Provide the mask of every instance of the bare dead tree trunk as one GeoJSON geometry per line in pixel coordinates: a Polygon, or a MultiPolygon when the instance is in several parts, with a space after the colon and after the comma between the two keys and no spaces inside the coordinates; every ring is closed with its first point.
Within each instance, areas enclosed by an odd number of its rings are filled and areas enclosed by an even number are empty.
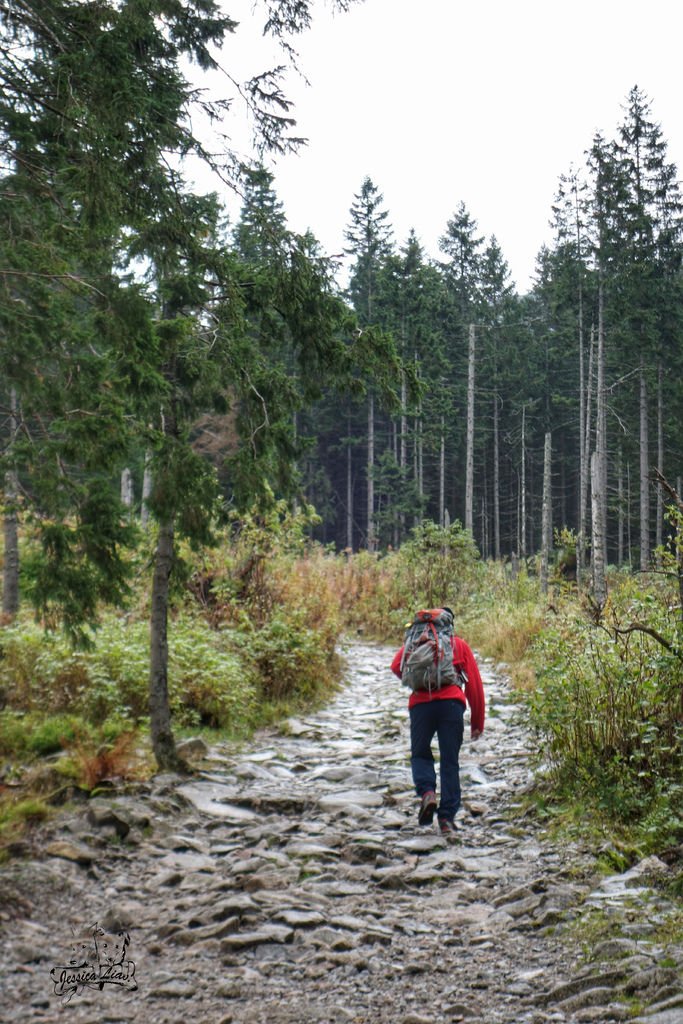
{"type": "Polygon", "coordinates": [[[640,371],[640,478],[639,482],[640,490],[640,570],[645,572],[649,567],[650,560],[649,505],[649,450],[648,427],[648,397],[645,367],[641,358],[640,371]]]}
{"type": "Polygon", "coordinates": [[[604,506],[603,495],[601,494],[602,476],[598,452],[594,451],[591,457],[592,526],[592,560],[591,564],[593,596],[599,608],[603,609],[607,596],[604,555],[604,535],[605,525],[602,518],[604,506]]]}
{"type": "Polygon", "coordinates": [[[602,562],[605,567],[607,563],[607,438],[605,346],[604,317],[604,301],[602,282],[599,291],[598,320],[598,340],[596,394],[596,450],[601,479],[599,493],[602,504],[600,520],[602,525],[600,536],[602,545],[602,562]]]}
{"type": "Polygon", "coordinates": [[[633,549],[632,528],[631,516],[632,498],[631,471],[630,463],[627,463],[626,468],[626,526],[627,540],[626,538],[628,557],[628,567],[632,568],[632,553],[633,549]]]}
{"type": "MultiPolygon", "coordinates": [[[[408,425],[407,410],[407,390],[405,372],[402,372],[401,379],[401,408],[400,427],[399,450],[399,465],[401,486],[405,487],[407,480],[408,451],[407,446],[408,425]]],[[[399,518],[397,543],[396,548],[405,535],[405,513],[402,505],[399,518]]]]}
{"type": "Polygon", "coordinates": [[[346,546],[349,552],[353,552],[353,486],[352,463],[351,429],[350,416],[347,419],[347,428],[348,438],[346,450],[346,546]]]}
{"type": "Polygon", "coordinates": [[[425,493],[424,484],[424,447],[423,428],[422,407],[420,406],[418,421],[418,491],[421,501],[417,521],[421,524],[423,516],[422,512],[425,493]]]}
{"type": "Polygon", "coordinates": [[[444,518],[445,508],[445,419],[442,415],[441,422],[439,478],[439,518],[440,526],[444,528],[445,522],[444,518]]]}
{"type": "MultiPolygon", "coordinates": [[[[683,494],[681,477],[677,477],[676,492],[679,497],[678,505],[679,509],[679,515],[676,533],[676,549],[678,572],[679,597],[680,615],[683,622],[683,508],[679,507],[683,504],[680,497],[683,494]]],[[[682,696],[682,705],[683,703],[683,694],[682,696]]]]}
{"type": "Polygon", "coordinates": [[[120,495],[122,504],[128,509],[132,508],[134,499],[132,474],[130,469],[126,467],[121,474],[121,478],[120,495]]]}
{"type": "MultiPolygon", "coordinates": [[[[658,366],[657,393],[657,470],[659,475],[663,477],[664,471],[663,402],[663,369],[661,361],[658,366]]],[[[663,503],[663,494],[661,485],[656,488],[656,520],[655,541],[656,549],[661,549],[662,543],[664,510],[663,503]]]]}
{"type": "Polygon", "coordinates": [[[583,454],[580,469],[580,499],[579,536],[577,540],[577,581],[580,582],[586,559],[587,517],[587,507],[589,490],[591,434],[592,398],[594,383],[594,369],[595,329],[591,326],[587,380],[585,384],[584,423],[583,432],[583,454]]]}
{"type": "MultiPolygon", "coordinates": [[[[4,487],[5,507],[3,524],[4,540],[3,589],[3,615],[12,620],[19,611],[19,573],[20,567],[17,501],[19,492],[17,471],[11,467],[5,474],[4,487]]],[[[12,449],[18,428],[18,402],[16,390],[12,389],[10,395],[10,414],[9,421],[10,433],[9,448],[12,449]]]]}
{"type": "Polygon", "coordinates": [[[405,374],[403,371],[401,381],[401,407],[399,464],[402,470],[405,470],[407,463],[407,437],[408,433],[407,402],[407,390],[405,374]]]}
{"type": "Polygon", "coordinates": [[[474,468],[474,409],[475,387],[475,365],[476,347],[475,324],[469,324],[469,331],[467,406],[466,468],[465,493],[465,528],[473,534],[474,468]]]}
{"type": "Polygon", "coordinates": [[[545,436],[543,486],[542,509],[541,550],[541,563],[540,580],[542,593],[547,595],[548,589],[549,565],[550,550],[552,541],[551,490],[551,435],[548,431],[545,436]]]}
{"type": "MultiPolygon", "coordinates": [[[[424,475],[422,417],[422,404],[420,399],[414,421],[414,477],[420,501],[419,507],[414,520],[414,525],[418,525],[422,522],[423,512],[422,514],[424,493],[424,475]]],[[[419,375],[419,364],[417,350],[414,354],[414,359],[416,374],[417,378],[419,375]]]]}
{"type": "Polygon", "coordinates": [[[618,540],[617,563],[620,568],[624,562],[624,545],[625,523],[624,494],[623,463],[623,453],[620,445],[618,455],[618,477],[617,481],[618,497],[618,540]]]}
{"type": "Polygon", "coordinates": [[[583,329],[583,292],[580,284],[579,293],[578,331],[579,365],[579,494],[578,527],[576,558],[576,565],[577,583],[580,583],[584,562],[584,558],[586,519],[585,498],[586,490],[585,470],[586,452],[586,404],[587,400],[585,378],[585,359],[583,329]]]}
{"type": "Polygon", "coordinates": [[[521,455],[521,480],[520,497],[521,505],[519,531],[520,541],[520,551],[521,557],[524,561],[527,555],[526,536],[526,449],[525,426],[525,406],[523,406],[522,414],[521,455]]]}
{"type": "Polygon", "coordinates": [[[141,510],[141,521],[144,527],[149,522],[149,501],[152,491],[152,479],[151,456],[149,452],[146,452],[145,456],[143,476],[141,510]]]}
{"type": "Polygon", "coordinates": [[[489,527],[488,502],[488,484],[487,467],[484,465],[481,472],[482,484],[481,488],[482,494],[480,516],[480,542],[479,547],[484,560],[488,560],[490,556],[489,527]]]}
{"type": "Polygon", "coordinates": [[[499,429],[499,395],[494,394],[493,405],[493,503],[494,525],[494,557],[496,561],[500,561],[501,557],[500,526],[500,452],[499,429]]]}
{"type": "Polygon", "coordinates": [[[368,401],[368,438],[367,461],[367,549],[371,552],[376,551],[375,518],[374,479],[375,448],[374,403],[374,396],[370,395],[368,401]]]}

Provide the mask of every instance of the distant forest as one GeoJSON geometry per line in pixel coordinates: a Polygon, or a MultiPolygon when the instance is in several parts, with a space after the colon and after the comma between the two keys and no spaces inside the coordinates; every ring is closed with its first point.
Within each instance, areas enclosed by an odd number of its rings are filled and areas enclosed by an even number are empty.
{"type": "Polygon", "coordinates": [[[321,401],[300,423],[312,441],[301,467],[304,491],[323,517],[319,537],[342,548],[397,546],[423,515],[441,524],[457,519],[471,529],[484,557],[533,554],[541,545],[545,437],[551,444],[551,524],[587,539],[593,515],[600,514],[608,560],[646,567],[665,530],[663,492],[652,480],[658,471],[675,487],[683,470],[681,360],[683,353],[682,205],[676,167],[667,160],[667,146],[646,95],[635,87],[627,97],[623,121],[614,140],[597,133],[583,163],[560,178],[553,210],[554,240],[538,254],[534,286],[528,295],[516,295],[497,238],[480,238],[474,218],[461,202],[443,230],[438,261],[426,259],[415,232],[397,247],[378,186],[367,177],[352,206],[346,234],[352,266],[348,298],[363,330],[372,324],[391,335],[406,369],[423,385],[412,399],[405,381],[398,405],[388,406],[372,388],[362,402],[321,401]],[[591,460],[597,475],[591,487],[591,460]]]}
{"type": "MultiPolygon", "coordinates": [[[[4,540],[4,612],[11,616],[17,608],[20,565],[31,600],[46,613],[57,604],[74,628],[103,600],[119,604],[128,588],[139,519],[156,523],[155,584],[166,589],[179,537],[201,546],[229,513],[282,498],[317,511],[314,537],[338,550],[397,548],[422,521],[464,525],[486,558],[525,557],[538,552],[554,527],[582,561],[589,549],[609,561],[647,567],[666,534],[665,501],[681,485],[683,210],[677,174],[645,93],[632,89],[615,139],[596,134],[582,163],[560,178],[553,212],[554,241],[539,252],[533,288],[519,296],[496,238],[481,238],[474,215],[456,200],[433,260],[419,245],[419,224],[406,240],[395,240],[379,184],[367,177],[352,198],[345,227],[348,286],[337,284],[338,260],[325,255],[314,236],[291,233],[265,155],[297,148],[276,70],[256,75],[242,90],[261,149],[261,159],[247,167],[234,152],[210,153],[191,129],[197,111],[219,123],[233,116],[232,98],[210,103],[192,88],[183,69],[189,60],[203,70],[218,67],[211,52],[237,27],[213,1],[94,4],[62,1],[49,5],[8,2],[0,13],[1,88],[0,93],[0,383],[4,540]],[[228,223],[220,195],[195,194],[182,174],[187,155],[201,159],[244,197],[238,220],[228,223]]],[[[305,30],[307,21],[275,3],[266,29],[278,39],[305,30]]]]}

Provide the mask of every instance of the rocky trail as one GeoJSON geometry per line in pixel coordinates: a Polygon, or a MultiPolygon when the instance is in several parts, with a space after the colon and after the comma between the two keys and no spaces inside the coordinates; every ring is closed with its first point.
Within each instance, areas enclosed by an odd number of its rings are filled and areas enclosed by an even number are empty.
{"type": "Polygon", "coordinates": [[[683,947],[665,939],[675,911],[651,885],[651,876],[669,869],[653,858],[611,878],[599,873],[588,851],[554,843],[522,808],[520,793],[530,782],[529,735],[503,672],[482,664],[488,715],[484,738],[463,744],[461,767],[464,801],[455,842],[418,826],[409,769],[406,695],[389,671],[390,649],[355,641],[347,649],[348,683],[327,709],[258,736],[240,749],[197,745],[197,774],[191,779],[162,775],[123,794],[95,798],[43,826],[37,857],[7,862],[0,870],[0,1019],[8,1024],[125,1024],[266,1024],[436,1024],[465,1021],[475,1024],[573,1024],[636,1020],[642,1024],[683,1024],[683,947]]]}

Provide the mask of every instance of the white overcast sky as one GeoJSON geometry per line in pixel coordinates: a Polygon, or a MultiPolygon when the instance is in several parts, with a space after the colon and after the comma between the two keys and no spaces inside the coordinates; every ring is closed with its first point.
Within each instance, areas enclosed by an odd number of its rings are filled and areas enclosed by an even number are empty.
{"type": "MultiPolygon", "coordinates": [[[[329,255],[342,251],[350,207],[367,175],[382,193],[397,243],[403,243],[413,227],[429,256],[439,258],[438,240],[461,200],[486,238],[495,234],[520,292],[529,288],[539,247],[551,238],[548,223],[559,176],[580,163],[597,130],[613,137],[629,90],[636,84],[651,98],[653,118],[661,124],[671,160],[683,171],[683,60],[680,53],[683,9],[677,0],[482,0],[364,0],[345,14],[333,14],[328,3],[318,0],[312,30],[294,40],[309,86],[293,76],[287,90],[296,103],[297,133],[309,139],[306,148],[274,165],[276,189],[293,231],[311,229],[329,255]]],[[[263,19],[253,0],[223,0],[225,12],[243,23],[224,51],[222,61],[232,73],[263,67],[269,50],[257,30],[263,19]]]]}

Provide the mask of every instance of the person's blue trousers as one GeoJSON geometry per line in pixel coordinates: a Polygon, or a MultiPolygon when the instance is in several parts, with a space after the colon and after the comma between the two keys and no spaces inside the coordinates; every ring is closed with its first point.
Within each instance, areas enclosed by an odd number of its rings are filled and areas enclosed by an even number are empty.
{"type": "Polygon", "coordinates": [[[417,704],[410,708],[411,764],[413,779],[417,795],[421,797],[429,790],[437,791],[435,763],[431,747],[433,736],[437,734],[440,757],[440,797],[437,813],[438,817],[452,821],[460,805],[461,794],[459,774],[459,756],[464,730],[463,720],[465,707],[462,701],[455,699],[437,699],[417,704]]]}

